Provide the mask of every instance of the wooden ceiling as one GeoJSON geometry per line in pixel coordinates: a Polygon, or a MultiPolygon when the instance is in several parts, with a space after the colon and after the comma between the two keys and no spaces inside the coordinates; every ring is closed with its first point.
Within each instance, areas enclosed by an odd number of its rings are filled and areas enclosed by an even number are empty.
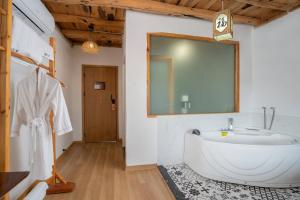
{"type": "Polygon", "coordinates": [[[88,6],[80,4],[71,5],[67,4],[59,3],[48,2],[44,1],[45,5],[52,14],[57,24],[66,38],[67,38],[74,44],[79,44],[85,41],[90,38],[96,41],[101,46],[121,47],[122,41],[122,37],[124,30],[124,9],[121,9],[108,7],[88,6]],[[88,29],[89,24],[94,24],[94,32],[90,33],[88,29]]]}
{"type": "MultiPolygon", "coordinates": [[[[74,44],[81,43],[89,38],[95,40],[99,45],[103,46],[122,47],[122,39],[124,31],[125,9],[168,15],[198,18],[208,20],[212,20],[215,13],[221,10],[222,5],[221,0],[43,0],[46,6],[53,15],[57,24],[60,28],[63,34],[74,44]],[[94,33],[88,33],[88,25],[94,24],[94,33]]],[[[256,26],[262,25],[285,15],[289,12],[300,7],[300,0],[224,0],[224,9],[230,9],[233,14],[234,23],[248,24],[256,26]]]]}

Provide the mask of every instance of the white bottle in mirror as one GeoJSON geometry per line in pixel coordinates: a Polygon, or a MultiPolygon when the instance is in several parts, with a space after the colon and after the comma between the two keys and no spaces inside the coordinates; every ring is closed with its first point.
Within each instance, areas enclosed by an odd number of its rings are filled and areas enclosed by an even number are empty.
{"type": "Polygon", "coordinates": [[[187,95],[182,95],[181,98],[182,105],[181,112],[184,114],[188,113],[188,112],[191,108],[191,104],[189,100],[189,96],[187,95]]]}

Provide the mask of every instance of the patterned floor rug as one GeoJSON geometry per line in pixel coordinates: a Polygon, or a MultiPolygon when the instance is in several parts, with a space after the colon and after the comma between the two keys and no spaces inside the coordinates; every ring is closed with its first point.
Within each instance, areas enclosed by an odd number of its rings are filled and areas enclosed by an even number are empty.
{"type": "Polygon", "coordinates": [[[300,188],[287,188],[283,189],[273,188],[268,188],[249,186],[216,181],[209,179],[203,177],[198,174],[192,170],[185,164],[177,164],[179,165],[160,166],[159,168],[162,175],[168,184],[173,193],[177,200],[300,200],[300,188]]]}

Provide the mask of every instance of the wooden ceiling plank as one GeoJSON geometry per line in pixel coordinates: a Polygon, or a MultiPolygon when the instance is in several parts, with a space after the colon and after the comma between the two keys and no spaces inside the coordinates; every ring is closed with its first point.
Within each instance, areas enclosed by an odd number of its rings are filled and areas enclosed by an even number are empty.
{"type": "Polygon", "coordinates": [[[290,4],[286,4],[273,2],[268,2],[253,0],[234,0],[241,3],[249,4],[253,6],[259,7],[272,9],[276,10],[289,11],[291,9],[291,5],[290,4]]]}
{"type": "MultiPolygon", "coordinates": [[[[76,25],[75,27],[75,23],[61,22],[57,22],[57,24],[60,28],[61,29],[68,29],[79,30],[88,31],[89,29],[87,24],[80,23],[76,23],[76,25]]],[[[114,34],[123,34],[124,32],[124,28],[108,26],[106,26],[100,25],[102,26],[95,25],[94,27],[94,31],[97,32],[102,32],[114,34]]]]}
{"type": "MultiPolygon", "coordinates": [[[[54,11],[58,13],[68,13],[69,11],[69,5],[65,4],[58,4],[54,2],[48,2],[44,0],[43,1],[43,2],[49,10],[50,12],[54,11]]],[[[77,7],[80,5],[74,5],[72,6],[77,6],[77,7]]]]}
{"type": "Polygon", "coordinates": [[[231,12],[235,14],[239,12],[242,8],[246,6],[248,4],[240,3],[239,5],[231,9],[231,12]]]}
{"type": "MultiPolygon", "coordinates": [[[[96,41],[97,44],[102,47],[112,47],[121,48],[122,46],[122,44],[120,43],[109,43],[105,41],[96,41]]],[[[85,41],[83,40],[73,40],[71,41],[73,46],[78,45],[83,45],[81,44],[85,41]]]]}
{"type": "Polygon", "coordinates": [[[91,10],[92,12],[91,7],[91,6],[84,5],[80,5],[80,9],[77,9],[71,12],[77,15],[91,16],[91,10]],[[81,11],[79,12],[75,13],[77,12],[75,11],[81,11]]]}
{"type": "Polygon", "coordinates": [[[192,8],[196,7],[201,0],[191,0],[187,5],[188,7],[192,7],[192,8]]]}
{"type": "Polygon", "coordinates": [[[177,4],[179,0],[163,0],[163,2],[175,5],[177,5],[177,4]]]}
{"type": "Polygon", "coordinates": [[[87,17],[74,15],[66,14],[62,14],[52,13],[56,22],[66,22],[79,23],[88,24],[86,25],[93,24],[99,26],[106,26],[117,27],[123,29],[124,27],[124,21],[113,21],[105,20],[97,18],[87,17]]]}
{"type": "Polygon", "coordinates": [[[249,6],[251,7],[248,7],[244,9],[239,11],[238,14],[241,15],[245,15],[249,12],[253,11],[258,8],[254,6],[249,6]]]}
{"type": "Polygon", "coordinates": [[[204,9],[208,9],[219,0],[211,0],[202,8],[204,9]]]}
{"type": "MultiPolygon", "coordinates": [[[[110,26],[94,26],[94,29],[97,33],[98,31],[100,32],[104,32],[114,34],[122,34],[124,33],[124,29],[116,28],[114,28],[110,26]]],[[[81,30],[88,30],[88,28],[83,28],[85,29],[78,29],[81,30]]]]}
{"type": "MultiPolygon", "coordinates": [[[[274,10],[273,10],[266,8],[257,8],[257,6],[255,10],[251,10],[250,12],[245,13],[245,15],[249,16],[253,16],[255,17],[260,16],[260,18],[262,21],[266,18],[262,17],[267,13],[271,11],[276,11],[274,10]]],[[[284,11],[280,11],[276,10],[277,12],[282,12],[284,11]]]]}
{"type": "Polygon", "coordinates": [[[180,6],[186,6],[188,4],[189,0],[180,0],[178,4],[180,6]]]}
{"type": "Polygon", "coordinates": [[[234,8],[238,7],[242,4],[238,2],[232,2],[230,3],[226,5],[225,4],[225,9],[230,9],[232,13],[233,9],[236,9],[234,8]]]}
{"type": "Polygon", "coordinates": [[[115,19],[116,12],[116,8],[108,7],[102,7],[103,10],[105,14],[105,16],[107,20],[111,20],[111,21],[115,19]]]}
{"type": "Polygon", "coordinates": [[[73,25],[77,28],[75,29],[80,29],[80,24],[78,23],[73,23],[73,25]]]}
{"type": "Polygon", "coordinates": [[[61,29],[74,29],[74,24],[72,23],[58,23],[60,22],[56,23],[60,28],[61,29]]]}
{"type": "Polygon", "coordinates": [[[105,33],[97,33],[93,32],[76,30],[62,29],[61,31],[67,38],[74,39],[82,39],[86,40],[90,38],[91,38],[94,40],[110,40],[114,42],[120,42],[121,44],[122,39],[122,35],[117,35],[105,33]]]}
{"type": "Polygon", "coordinates": [[[92,6],[91,8],[91,12],[90,17],[96,18],[100,18],[99,17],[98,7],[92,6]]]}
{"type": "Polygon", "coordinates": [[[300,0],[296,0],[298,1],[292,4],[291,5],[289,10],[290,12],[299,8],[300,6],[300,0]]]}
{"type": "MultiPolygon", "coordinates": [[[[211,21],[216,13],[217,12],[213,11],[202,9],[191,8],[180,6],[159,2],[147,0],[120,0],[116,1],[106,0],[84,0],[86,1],[78,0],[46,0],[44,1],[52,2],[68,4],[83,4],[91,6],[102,6],[119,8],[153,13],[160,14],[175,16],[185,16],[203,19],[211,21]]],[[[255,25],[260,24],[262,20],[252,17],[243,16],[237,15],[233,16],[235,23],[239,23],[255,25]]]]}
{"type": "Polygon", "coordinates": [[[125,10],[123,9],[116,9],[115,21],[116,20],[125,20],[125,10]]]}
{"type": "Polygon", "coordinates": [[[262,21],[262,22],[259,26],[265,25],[266,24],[272,21],[284,16],[288,14],[287,12],[283,12],[281,13],[276,15],[272,17],[262,21]]]}
{"type": "Polygon", "coordinates": [[[48,10],[52,13],[52,11],[53,13],[55,9],[55,5],[58,5],[52,2],[44,2],[43,0],[43,2],[48,10]]]}

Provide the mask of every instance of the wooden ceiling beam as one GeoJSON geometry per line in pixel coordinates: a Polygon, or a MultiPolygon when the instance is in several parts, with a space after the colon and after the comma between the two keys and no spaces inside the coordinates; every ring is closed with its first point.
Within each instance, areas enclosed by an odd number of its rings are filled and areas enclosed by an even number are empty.
{"type": "MultiPolygon", "coordinates": [[[[82,4],[92,6],[99,6],[112,7],[126,9],[159,14],[175,16],[185,16],[203,19],[211,21],[216,13],[217,12],[209,10],[179,6],[174,5],[166,3],[148,0],[113,0],[115,1],[109,0],[44,0],[48,2],[71,4],[82,4]]],[[[260,24],[261,20],[257,18],[238,15],[233,15],[234,22],[237,23],[256,25],[260,24]]]]}
{"type": "Polygon", "coordinates": [[[109,26],[111,27],[123,29],[124,27],[124,21],[115,21],[105,20],[97,18],[81,16],[66,14],[62,14],[52,13],[56,22],[63,22],[68,23],[66,22],[73,23],[78,23],[87,24],[85,25],[93,24],[97,26],[109,26]]]}
{"type": "Polygon", "coordinates": [[[100,40],[100,41],[103,40],[111,41],[117,43],[121,43],[122,41],[122,35],[116,35],[107,33],[103,33],[93,32],[91,33],[87,31],[74,30],[66,29],[62,29],[61,31],[67,38],[74,39],[80,39],[87,40],[91,38],[92,39],[97,41],[100,40]]]}
{"type": "Polygon", "coordinates": [[[267,8],[276,10],[289,11],[293,6],[292,4],[288,4],[273,2],[269,2],[253,0],[234,0],[237,2],[253,5],[251,6],[254,6],[263,8],[267,8]]]}

